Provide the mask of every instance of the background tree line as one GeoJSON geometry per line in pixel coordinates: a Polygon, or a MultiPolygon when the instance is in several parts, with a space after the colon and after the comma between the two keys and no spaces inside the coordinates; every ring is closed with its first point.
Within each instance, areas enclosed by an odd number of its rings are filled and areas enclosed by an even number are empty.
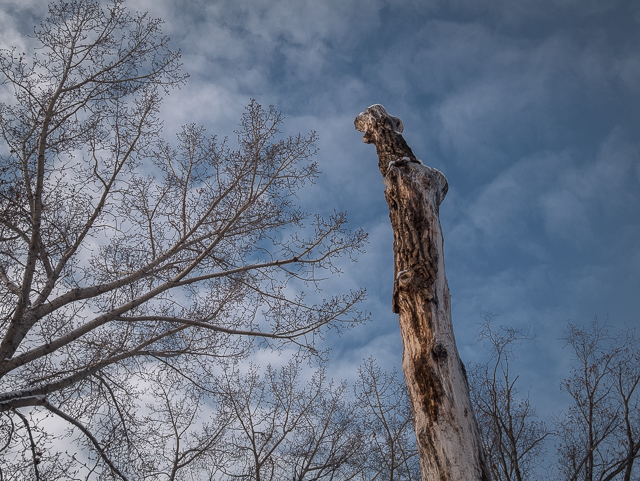
{"type": "Polygon", "coordinates": [[[489,362],[471,366],[469,376],[476,415],[482,432],[486,451],[491,461],[492,474],[496,480],[509,480],[546,479],[579,481],[630,480],[639,479],[640,471],[636,462],[640,454],[640,343],[633,328],[617,333],[597,320],[581,326],[568,322],[563,338],[569,359],[569,370],[559,388],[569,396],[567,411],[555,413],[545,421],[538,417],[528,395],[520,394],[518,386],[527,385],[512,368],[517,349],[525,342],[532,342],[536,339],[530,332],[491,324],[491,314],[487,314],[479,332],[479,339],[486,343],[489,362]]]}
{"type": "MultiPolygon", "coordinates": [[[[317,177],[315,135],[281,136],[282,114],[251,101],[236,130],[237,141],[219,140],[195,124],[185,125],[173,142],[163,138],[158,111],[164,94],[184,82],[179,53],[171,50],[158,19],[127,11],[123,1],[76,0],[51,4],[48,17],[33,31],[34,54],[4,48],[0,56],[4,104],[0,104],[0,460],[0,480],[109,479],[327,479],[419,479],[409,405],[401,382],[368,359],[353,387],[330,380],[321,368],[308,377],[299,362],[323,358],[318,341],[326,331],[352,328],[368,319],[357,307],[365,292],[319,294],[320,288],[340,270],[339,258],[357,256],[367,234],[347,230],[345,213],[325,218],[301,210],[295,203],[296,192],[317,177]],[[246,366],[246,359],[258,349],[284,349],[296,351],[292,361],[280,367],[246,366]]],[[[483,335],[493,352],[492,363],[470,370],[477,410],[496,479],[527,479],[552,434],[560,451],[559,479],[633,479],[638,448],[638,344],[630,332],[612,339],[599,325],[583,331],[570,326],[566,341],[576,352],[574,370],[563,387],[576,403],[550,433],[536,418],[526,398],[520,399],[508,368],[514,348],[528,336],[487,326],[483,335]]]]}

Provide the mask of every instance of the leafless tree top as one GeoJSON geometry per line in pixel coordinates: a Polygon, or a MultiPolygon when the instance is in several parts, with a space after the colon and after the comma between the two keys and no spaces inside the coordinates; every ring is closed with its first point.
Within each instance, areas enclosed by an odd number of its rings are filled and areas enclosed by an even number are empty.
{"type": "Polygon", "coordinates": [[[105,7],[88,0],[54,3],[47,18],[34,32],[38,46],[33,55],[3,49],[0,64],[4,87],[13,89],[14,101],[0,105],[0,132],[6,148],[0,160],[0,411],[10,418],[17,407],[42,406],[81,430],[113,472],[125,477],[97,435],[128,427],[124,414],[110,425],[98,423],[96,416],[110,409],[123,413],[136,395],[135,383],[160,366],[171,366],[201,388],[219,359],[245,355],[254,338],[277,348],[288,342],[315,353],[315,340],[328,328],[348,327],[365,319],[355,308],[364,295],[362,290],[319,299],[300,290],[313,290],[327,277],[340,272],[334,259],[359,252],[366,234],[346,231],[343,212],[326,219],[303,212],[295,205],[296,192],[317,177],[315,133],[284,138],[278,130],[284,118],[273,108],[265,109],[252,100],[237,129],[238,149],[233,149],[195,124],[184,125],[174,141],[163,140],[158,112],[163,95],[185,81],[178,52],[170,50],[159,19],[127,12],[122,0],[114,0],[105,7]]]}

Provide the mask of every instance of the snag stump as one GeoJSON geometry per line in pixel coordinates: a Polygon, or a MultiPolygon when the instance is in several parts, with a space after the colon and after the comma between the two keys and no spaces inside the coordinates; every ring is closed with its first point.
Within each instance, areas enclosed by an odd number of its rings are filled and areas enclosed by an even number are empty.
{"type": "Polygon", "coordinates": [[[442,233],[439,218],[439,206],[447,193],[448,183],[443,174],[437,170],[424,165],[415,156],[402,136],[403,124],[399,119],[388,114],[381,105],[373,105],[355,119],[355,129],[364,133],[363,141],[375,145],[379,160],[378,165],[386,187],[385,194],[394,235],[394,281],[392,311],[398,315],[404,349],[402,365],[415,417],[414,421],[423,481],[486,481],[491,479],[489,469],[485,462],[480,435],[472,409],[465,369],[459,357],[452,328],[450,295],[445,273],[442,233]]]}

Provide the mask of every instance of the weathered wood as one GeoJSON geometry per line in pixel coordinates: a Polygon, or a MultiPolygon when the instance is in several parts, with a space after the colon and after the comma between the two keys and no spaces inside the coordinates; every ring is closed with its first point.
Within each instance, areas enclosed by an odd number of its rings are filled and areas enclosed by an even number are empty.
{"type": "Polygon", "coordinates": [[[452,325],[450,295],[445,273],[442,233],[439,218],[439,206],[447,192],[448,184],[444,175],[437,170],[423,165],[415,156],[402,136],[403,126],[401,120],[389,115],[381,105],[373,105],[355,119],[355,128],[364,133],[363,142],[375,144],[379,160],[378,166],[382,174],[394,237],[394,282],[392,310],[398,314],[404,349],[402,365],[415,416],[415,427],[423,480],[476,481],[491,479],[489,469],[485,462],[480,435],[472,409],[465,370],[458,354],[452,325]]]}

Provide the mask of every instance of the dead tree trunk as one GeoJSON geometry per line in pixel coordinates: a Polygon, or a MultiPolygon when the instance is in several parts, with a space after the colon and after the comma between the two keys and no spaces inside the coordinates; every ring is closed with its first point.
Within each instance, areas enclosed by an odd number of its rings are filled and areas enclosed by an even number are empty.
{"type": "Polygon", "coordinates": [[[373,105],[355,119],[355,128],[364,133],[363,142],[375,144],[379,160],[379,168],[386,186],[385,195],[389,208],[391,224],[394,232],[394,282],[392,311],[398,314],[404,349],[402,365],[415,416],[415,429],[419,452],[423,480],[476,481],[491,479],[489,468],[486,464],[479,432],[472,409],[465,369],[459,357],[452,328],[450,295],[445,274],[442,233],[439,218],[439,205],[447,193],[448,183],[443,174],[437,170],[423,165],[415,156],[401,134],[403,129],[401,120],[389,115],[381,105],[373,105]]]}

